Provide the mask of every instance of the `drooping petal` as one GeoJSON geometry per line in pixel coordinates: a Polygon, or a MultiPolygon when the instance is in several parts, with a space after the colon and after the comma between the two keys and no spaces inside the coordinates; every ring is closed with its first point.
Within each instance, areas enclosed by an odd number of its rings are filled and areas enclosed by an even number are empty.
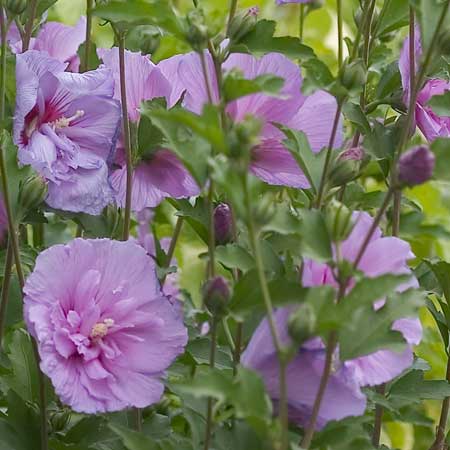
{"type": "Polygon", "coordinates": [[[299,188],[309,188],[309,183],[307,179],[300,169],[296,161],[287,149],[278,141],[274,139],[265,139],[259,145],[252,150],[252,157],[250,167],[252,173],[266,182],[273,185],[281,185],[299,188]]]}
{"type": "MultiPolygon", "coordinates": [[[[287,124],[288,127],[302,131],[306,134],[312,150],[316,152],[329,145],[332,130],[337,108],[337,104],[336,99],[325,91],[316,91],[315,93],[307,97],[298,111],[287,124]]],[[[337,133],[334,142],[334,148],[338,148],[342,146],[343,140],[343,123],[342,116],[338,124],[337,133]]]]}
{"type": "Polygon", "coordinates": [[[72,27],[58,22],[48,22],[42,27],[33,43],[32,49],[47,53],[52,57],[57,59],[62,62],[69,62],[77,53],[79,46],[84,42],[86,35],[86,17],[81,17],[76,25],[72,27]]]}
{"type": "MultiPolygon", "coordinates": [[[[138,121],[140,114],[139,110],[142,101],[160,97],[165,97],[170,104],[171,87],[159,68],[151,62],[149,58],[139,53],[133,52],[125,50],[125,69],[127,82],[126,86],[128,114],[131,121],[138,121]]],[[[111,69],[115,81],[114,98],[121,100],[119,60],[119,51],[117,47],[110,49],[98,49],[97,53],[107,67],[111,69]]]]}
{"type": "Polygon", "coordinates": [[[48,190],[47,204],[53,208],[76,212],[85,212],[92,215],[99,215],[103,209],[109,204],[113,202],[113,192],[108,182],[108,169],[104,160],[98,159],[98,168],[90,170],[82,169],[71,172],[68,180],[58,183],[49,183],[48,190]]]}
{"type": "MultiPolygon", "coordinates": [[[[169,197],[174,198],[184,198],[199,195],[199,188],[195,181],[176,156],[175,154],[167,150],[160,150],[153,155],[151,160],[141,162],[135,169],[133,175],[132,202],[132,209],[135,211],[140,211],[148,207],[155,207],[165,198],[169,197]]],[[[126,168],[123,166],[122,168],[114,171],[111,176],[111,182],[116,192],[116,201],[122,208],[125,204],[126,194],[126,168]]]]}

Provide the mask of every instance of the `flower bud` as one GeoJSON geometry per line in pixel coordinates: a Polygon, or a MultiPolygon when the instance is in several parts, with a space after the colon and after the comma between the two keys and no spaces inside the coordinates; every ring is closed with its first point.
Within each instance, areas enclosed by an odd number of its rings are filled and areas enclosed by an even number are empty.
{"type": "Polygon", "coordinates": [[[336,200],[332,200],[329,204],[326,211],[326,222],[329,234],[333,242],[340,242],[344,240],[348,237],[352,230],[353,226],[352,217],[352,213],[345,205],[341,203],[336,200]]]}
{"type": "Polygon", "coordinates": [[[204,303],[210,312],[215,316],[221,316],[225,313],[227,305],[230,299],[230,290],[227,281],[222,276],[218,276],[211,279],[205,283],[202,290],[204,303]]]}
{"type": "Polygon", "coordinates": [[[230,24],[228,36],[233,43],[238,43],[248,34],[254,29],[257,22],[257,17],[259,13],[259,7],[255,6],[239,13],[235,15],[230,24]]]}
{"type": "Polygon", "coordinates": [[[232,213],[231,209],[229,205],[225,203],[221,203],[214,209],[214,218],[215,238],[216,244],[220,245],[224,245],[232,241],[233,233],[233,222],[232,213]]]}
{"type": "Polygon", "coordinates": [[[301,305],[289,316],[288,323],[288,329],[289,335],[296,345],[300,345],[314,336],[317,320],[315,312],[313,308],[310,304],[306,303],[301,305]]]}
{"type": "Polygon", "coordinates": [[[188,25],[188,29],[186,37],[187,40],[195,51],[201,51],[207,47],[207,43],[209,36],[208,28],[205,23],[205,19],[202,10],[196,9],[188,13],[186,20],[188,25]]]}
{"type": "Polygon", "coordinates": [[[64,410],[53,413],[50,417],[50,422],[52,429],[53,432],[60,432],[64,430],[70,419],[71,415],[71,413],[69,409],[64,409],[64,410]]]}
{"type": "Polygon", "coordinates": [[[27,0],[6,0],[5,3],[6,10],[13,15],[19,15],[23,13],[26,9],[28,4],[27,0]]]}
{"type": "Polygon", "coordinates": [[[359,59],[345,66],[341,74],[341,82],[344,87],[349,91],[353,91],[362,88],[366,82],[367,76],[367,71],[362,60],[359,59]]]}
{"type": "Polygon", "coordinates": [[[19,198],[18,198],[20,206],[25,213],[34,208],[40,205],[45,199],[47,195],[47,185],[44,179],[39,175],[33,175],[26,179],[21,186],[19,192],[19,198]]]}
{"type": "Polygon", "coordinates": [[[411,187],[422,184],[429,180],[432,177],[435,165],[435,157],[429,147],[424,145],[414,147],[414,148],[406,152],[400,157],[397,168],[398,172],[398,178],[400,183],[411,187]]]}
{"type": "Polygon", "coordinates": [[[139,48],[144,55],[151,55],[155,53],[158,49],[160,45],[161,38],[161,34],[160,30],[156,27],[151,26],[142,26],[136,30],[136,37],[139,43],[139,48]]]}
{"type": "Polygon", "coordinates": [[[339,154],[329,175],[329,182],[332,187],[341,186],[357,178],[360,173],[365,157],[365,151],[360,147],[354,147],[344,151],[339,154]]]}

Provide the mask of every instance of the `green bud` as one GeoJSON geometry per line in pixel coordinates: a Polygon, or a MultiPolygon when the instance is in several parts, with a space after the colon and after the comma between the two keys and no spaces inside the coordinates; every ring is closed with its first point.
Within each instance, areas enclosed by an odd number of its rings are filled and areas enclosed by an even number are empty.
{"type": "Polygon", "coordinates": [[[145,55],[151,55],[155,53],[158,49],[160,45],[161,37],[161,33],[158,27],[145,25],[143,26],[139,26],[135,28],[131,31],[127,37],[127,44],[131,43],[132,47],[138,49],[145,55]]]}
{"type": "Polygon", "coordinates": [[[359,176],[365,157],[365,151],[360,147],[354,147],[341,152],[336,159],[329,175],[329,183],[331,187],[336,187],[341,186],[355,179],[359,176]]]}
{"type": "Polygon", "coordinates": [[[19,199],[19,204],[24,213],[27,213],[28,211],[37,207],[44,201],[47,195],[47,184],[41,176],[37,175],[33,175],[28,178],[24,181],[20,187],[18,201],[19,199]]]}
{"type": "Polygon", "coordinates": [[[296,345],[300,345],[314,336],[316,330],[317,318],[313,308],[310,304],[306,303],[301,305],[289,316],[288,323],[288,329],[289,335],[296,345]]]}
{"type": "Polygon", "coordinates": [[[235,15],[231,22],[229,27],[228,36],[233,43],[238,43],[248,34],[255,28],[257,22],[257,18],[259,13],[259,8],[255,6],[239,13],[235,15]]]}
{"type": "Polygon", "coordinates": [[[26,0],[5,0],[5,6],[7,11],[11,14],[15,16],[22,14],[26,9],[28,5],[28,1],[26,0]]]}
{"type": "Polygon", "coordinates": [[[205,305],[211,313],[216,317],[220,317],[224,315],[226,311],[228,303],[230,299],[230,291],[228,283],[224,277],[218,276],[211,279],[205,283],[202,290],[203,296],[203,300],[205,305]]]}
{"type": "Polygon", "coordinates": [[[352,230],[353,226],[352,217],[352,213],[345,205],[341,203],[336,200],[332,200],[327,207],[326,212],[326,222],[329,234],[333,242],[340,242],[344,240],[348,237],[352,230]]]}
{"type": "Polygon", "coordinates": [[[349,91],[353,91],[361,89],[366,82],[367,78],[367,71],[365,66],[362,60],[358,59],[351,63],[345,65],[343,70],[341,74],[341,82],[344,87],[349,91]]]}
{"type": "Polygon", "coordinates": [[[195,51],[201,51],[207,47],[209,37],[209,33],[208,28],[205,22],[205,18],[202,9],[196,9],[188,13],[186,20],[188,25],[188,29],[186,37],[187,40],[195,51]]]}
{"type": "Polygon", "coordinates": [[[106,225],[106,230],[108,230],[108,235],[113,236],[119,224],[120,216],[118,209],[116,206],[111,204],[112,205],[109,205],[103,210],[102,215],[106,225]]]}
{"type": "Polygon", "coordinates": [[[70,419],[71,415],[71,414],[70,410],[66,409],[62,411],[58,411],[50,415],[50,422],[52,429],[53,432],[59,432],[64,430],[70,419]]]}

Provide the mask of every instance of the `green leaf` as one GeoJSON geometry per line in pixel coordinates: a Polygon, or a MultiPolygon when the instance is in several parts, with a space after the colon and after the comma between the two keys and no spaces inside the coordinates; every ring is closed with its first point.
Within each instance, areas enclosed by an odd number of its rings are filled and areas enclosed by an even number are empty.
{"type": "Polygon", "coordinates": [[[364,134],[370,133],[371,129],[370,125],[367,119],[360,106],[351,102],[347,102],[344,107],[343,110],[344,115],[346,118],[348,120],[356,126],[358,130],[364,134]]]}
{"type": "Polygon", "coordinates": [[[450,116],[450,91],[448,91],[443,94],[434,96],[429,100],[428,105],[432,108],[434,113],[440,116],[450,116]]]}
{"type": "Polygon", "coordinates": [[[312,151],[305,133],[282,126],[278,126],[281,130],[286,135],[287,139],[283,141],[287,148],[295,159],[300,168],[308,180],[314,192],[318,192],[325,160],[325,153],[321,152],[317,154],[312,151]]]}
{"type": "Polygon", "coordinates": [[[446,138],[437,138],[431,145],[431,149],[435,155],[436,160],[435,165],[434,174],[434,178],[439,180],[450,181],[450,172],[447,167],[450,167],[450,139],[446,138]]]}
{"type": "Polygon", "coordinates": [[[270,96],[280,97],[280,91],[283,87],[284,83],[284,79],[271,74],[267,74],[261,75],[251,80],[244,78],[244,75],[240,72],[236,70],[232,70],[226,74],[224,81],[224,85],[223,89],[225,101],[227,103],[242,97],[258,93],[263,93],[270,96]]]}
{"type": "Polygon", "coordinates": [[[145,102],[141,105],[141,118],[139,122],[138,133],[138,156],[144,159],[150,158],[156,151],[162,149],[166,141],[164,134],[159,127],[154,125],[148,115],[142,113],[144,111],[149,112],[155,109],[166,109],[166,102],[164,98],[157,98],[145,102]]]}
{"type": "Polygon", "coordinates": [[[255,263],[253,258],[248,251],[241,246],[233,243],[234,244],[228,244],[225,246],[220,246],[216,247],[216,252],[215,252],[217,261],[222,264],[227,268],[232,269],[238,269],[244,272],[246,272],[254,267],[255,263]]]}
{"type": "Polygon", "coordinates": [[[39,396],[38,373],[30,336],[23,330],[20,329],[13,332],[11,341],[7,345],[6,351],[11,365],[11,372],[3,377],[1,382],[6,384],[9,388],[15,391],[24,401],[33,402],[38,402],[39,396]]]}
{"type": "Polygon", "coordinates": [[[437,400],[441,400],[447,397],[450,397],[450,382],[443,380],[424,380],[424,376],[423,371],[417,370],[413,370],[394,383],[389,392],[389,396],[401,397],[407,399],[411,402],[420,403],[420,400],[428,399],[437,400]]]}
{"type": "Polygon", "coordinates": [[[402,293],[397,293],[388,297],[384,305],[376,311],[371,303],[363,304],[353,311],[352,316],[347,318],[346,326],[339,333],[340,357],[342,361],[352,359],[373,353],[380,349],[388,349],[400,352],[405,348],[406,343],[401,333],[392,329],[393,322],[398,319],[417,315],[417,309],[424,304],[424,293],[414,289],[410,289],[402,293]],[[358,339],[354,338],[358,335],[358,339]]]}
{"type": "Polygon", "coordinates": [[[313,51],[310,47],[303,45],[299,39],[291,36],[275,37],[276,22],[263,19],[257,22],[255,28],[245,36],[240,45],[231,50],[235,52],[241,52],[245,50],[256,55],[261,55],[273,52],[281,53],[291,58],[296,59],[307,60],[315,56],[313,51]]]}
{"type": "MultiPolygon", "coordinates": [[[[445,2],[441,0],[413,0],[419,16],[421,27],[421,31],[424,53],[426,53],[431,43],[432,38],[437,28],[440,17],[445,6],[445,2]]],[[[443,29],[448,28],[450,18],[448,12],[442,28],[443,29]]]]}
{"type": "Polygon", "coordinates": [[[119,424],[110,423],[109,426],[113,432],[117,434],[121,439],[125,447],[129,450],[159,450],[159,446],[152,440],[141,433],[139,433],[119,424]]]}
{"type": "Polygon", "coordinates": [[[105,4],[98,4],[93,10],[93,15],[116,24],[123,24],[128,29],[136,25],[154,25],[159,26],[179,37],[183,39],[183,34],[181,26],[178,19],[173,10],[170,2],[154,0],[131,0],[111,0],[105,4]]]}
{"type": "Polygon", "coordinates": [[[409,21],[409,0],[391,0],[389,1],[385,1],[379,15],[378,22],[376,26],[376,34],[378,37],[407,25],[409,21]]]}
{"type": "Polygon", "coordinates": [[[304,210],[302,213],[301,231],[300,232],[302,237],[301,244],[304,258],[309,258],[319,262],[326,262],[332,260],[333,255],[332,254],[331,241],[323,214],[319,211],[315,210],[304,210]]]}

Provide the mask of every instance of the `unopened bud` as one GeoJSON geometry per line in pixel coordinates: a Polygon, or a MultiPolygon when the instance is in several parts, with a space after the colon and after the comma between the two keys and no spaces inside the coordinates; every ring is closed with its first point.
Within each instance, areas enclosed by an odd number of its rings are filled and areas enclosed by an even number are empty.
{"type": "Polygon", "coordinates": [[[26,179],[21,186],[19,192],[19,204],[25,214],[30,210],[40,205],[45,199],[47,195],[47,185],[44,179],[39,175],[33,175],[26,179]]]}
{"type": "Polygon", "coordinates": [[[429,148],[428,146],[422,145],[423,146],[418,146],[404,153],[400,158],[398,164],[398,178],[401,183],[410,187],[422,184],[428,181],[432,177],[435,165],[435,156],[429,148]]]}
{"type": "Polygon", "coordinates": [[[228,36],[233,43],[238,43],[248,34],[255,28],[257,22],[257,18],[259,13],[259,8],[256,6],[235,15],[230,24],[228,36]]]}
{"type": "Polygon", "coordinates": [[[211,279],[205,283],[202,290],[204,303],[210,312],[215,316],[220,316],[224,314],[226,310],[228,303],[230,299],[230,290],[227,282],[224,277],[218,276],[211,279]]]}
{"type": "Polygon", "coordinates": [[[288,329],[289,335],[296,345],[300,345],[314,336],[317,320],[315,312],[313,308],[310,304],[306,303],[301,305],[289,316],[288,323],[288,329]]]}
{"type": "Polygon", "coordinates": [[[187,18],[188,29],[186,39],[191,45],[193,49],[197,51],[201,51],[206,48],[209,36],[208,28],[205,22],[205,18],[203,13],[201,9],[196,9],[188,13],[187,18]]]}
{"type": "Polygon", "coordinates": [[[19,15],[23,13],[27,7],[28,3],[27,0],[6,0],[5,3],[6,10],[13,15],[19,15]]]}
{"type": "Polygon", "coordinates": [[[160,45],[161,37],[161,33],[158,28],[154,27],[144,27],[138,31],[137,35],[138,33],[139,44],[141,52],[145,55],[151,55],[155,53],[158,49],[160,45]]]}
{"type": "Polygon", "coordinates": [[[329,182],[332,187],[341,186],[357,178],[360,173],[365,157],[365,151],[360,147],[354,147],[341,152],[338,156],[331,171],[330,170],[329,182]]]}
{"type": "Polygon", "coordinates": [[[120,216],[117,206],[111,204],[106,206],[102,213],[108,233],[109,236],[113,236],[119,224],[120,216]]]}
{"type": "Polygon", "coordinates": [[[326,211],[326,222],[329,234],[333,242],[340,242],[344,240],[348,237],[351,232],[353,227],[352,216],[352,212],[343,204],[336,200],[332,200],[328,205],[326,211]]]}
{"type": "Polygon", "coordinates": [[[365,85],[367,77],[367,71],[362,60],[357,60],[347,65],[346,64],[341,75],[341,83],[348,91],[352,91],[360,89],[365,85]]]}
{"type": "Polygon", "coordinates": [[[233,222],[232,213],[231,209],[229,205],[225,203],[221,203],[214,209],[214,218],[215,238],[216,244],[221,245],[227,244],[232,241],[233,235],[233,222]]]}
{"type": "Polygon", "coordinates": [[[54,413],[50,416],[50,422],[52,429],[53,432],[60,432],[64,430],[69,421],[71,416],[71,412],[66,409],[62,411],[58,411],[54,413]]]}

